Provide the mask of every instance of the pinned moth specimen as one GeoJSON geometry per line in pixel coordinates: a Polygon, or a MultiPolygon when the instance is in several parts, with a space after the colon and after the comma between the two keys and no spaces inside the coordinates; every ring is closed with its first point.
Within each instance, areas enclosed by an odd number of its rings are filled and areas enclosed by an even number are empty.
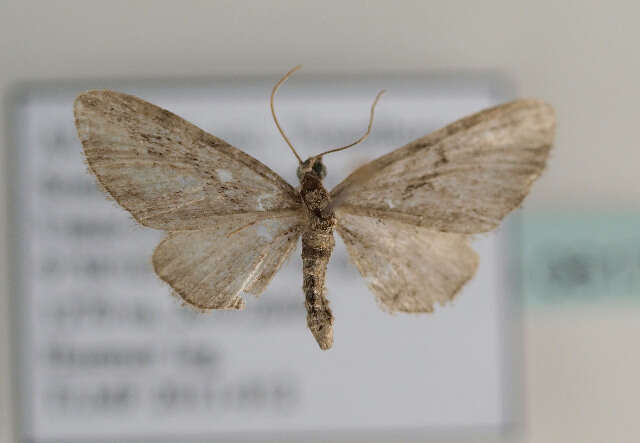
{"type": "Polygon", "coordinates": [[[555,123],[553,108],[538,100],[518,100],[481,111],[416,140],[357,169],[329,193],[321,183],[327,172],[322,157],[353,146],[369,136],[379,92],[371,108],[369,125],[364,135],[353,143],[302,160],[280,126],[273,105],[275,92],[299,66],[288,72],[271,90],[271,110],[276,126],[298,161],[299,188],[295,188],[261,162],[166,110],[130,95],[106,90],[89,91],[78,96],[74,105],[75,121],[86,159],[100,186],[144,226],[168,232],[153,254],[154,271],[188,304],[200,309],[242,309],[245,304],[239,293],[261,294],[302,236],[303,285],[308,326],[322,350],[333,345],[333,316],[326,296],[325,273],[334,245],[333,229],[341,234],[351,259],[384,309],[391,312],[432,312],[435,304],[449,302],[475,273],[479,259],[469,244],[469,235],[493,230],[508,213],[518,207],[545,166],[554,137],[555,123]]]}

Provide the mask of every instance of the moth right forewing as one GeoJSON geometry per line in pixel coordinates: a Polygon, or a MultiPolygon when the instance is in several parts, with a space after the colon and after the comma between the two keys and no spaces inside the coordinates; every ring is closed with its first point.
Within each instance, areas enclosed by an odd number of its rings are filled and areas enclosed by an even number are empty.
{"type": "Polygon", "coordinates": [[[478,256],[469,245],[467,235],[439,232],[393,219],[356,215],[337,209],[337,230],[343,239],[350,257],[383,309],[392,312],[432,312],[436,304],[444,304],[453,299],[466,282],[472,278],[476,271],[478,263],[478,256]]]}
{"type": "Polygon", "coordinates": [[[553,109],[545,103],[534,100],[519,100],[479,112],[449,125],[369,163],[358,169],[331,191],[334,206],[354,214],[391,218],[445,232],[470,233],[484,232],[494,229],[505,215],[518,206],[529,191],[531,185],[544,169],[555,131],[555,119],[553,109]]]}
{"type": "Polygon", "coordinates": [[[257,160],[166,110],[130,95],[109,91],[89,91],[78,96],[74,105],[76,125],[88,164],[101,186],[140,223],[149,227],[167,230],[205,229],[217,223],[220,216],[231,214],[277,212],[300,208],[299,196],[293,188],[274,172],[257,160]]]}
{"type": "Polygon", "coordinates": [[[242,291],[249,291],[256,294],[262,291],[293,249],[302,229],[303,213],[299,212],[285,217],[260,220],[246,224],[239,223],[238,217],[229,216],[210,229],[170,232],[154,251],[153,264],[156,274],[173,288],[175,292],[187,303],[199,309],[242,309],[245,303],[238,294],[242,291]]]}

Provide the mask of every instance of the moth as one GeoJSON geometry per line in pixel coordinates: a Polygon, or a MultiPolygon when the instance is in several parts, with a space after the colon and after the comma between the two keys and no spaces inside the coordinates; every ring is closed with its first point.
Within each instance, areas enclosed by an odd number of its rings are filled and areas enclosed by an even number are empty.
{"type": "Polygon", "coordinates": [[[334,229],[341,235],[351,259],[384,310],[391,312],[432,312],[436,303],[443,304],[454,298],[476,271],[479,259],[469,244],[470,235],[494,230],[507,213],[518,207],[545,166],[555,133],[555,117],[551,105],[532,99],[514,101],[475,113],[359,167],[329,193],[321,183],[327,172],[322,160],[324,155],[344,150],[364,140],[370,133],[379,92],[371,108],[369,124],[365,134],[353,143],[302,160],[279,124],[274,108],[274,96],[280,86],[300,65],[281,78],[272,90],[270,104],[274,122],[298,162],[299,189],[293,187],[272,170],[249,155],[166,110],[130,95],[107,90],[92,90],[79,95],[74,102],[75,123],[87,162],[101,188],[143,225],[168,232],[153,253],[153,269],[186,303],[200,309],[242,309],[245,303],[239,293],[261,294],[302,237],[303,285],[308,326],[323,351],[332,347],[334,318],[326,296],[325,273],[334,245],[334,229]]]}

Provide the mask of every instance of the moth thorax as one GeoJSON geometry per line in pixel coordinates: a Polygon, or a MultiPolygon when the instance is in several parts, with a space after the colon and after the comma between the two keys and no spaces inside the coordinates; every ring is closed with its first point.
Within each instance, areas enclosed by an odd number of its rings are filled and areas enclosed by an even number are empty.
{"type": "Polygon", "coordinates": [[[323,162],[321,157],[310,157],[297,167],[297,175],[300,181],[305,174],[310,172],[314,174],[321,180],[325,178],[327,174],[327,169],[323,162]]]}

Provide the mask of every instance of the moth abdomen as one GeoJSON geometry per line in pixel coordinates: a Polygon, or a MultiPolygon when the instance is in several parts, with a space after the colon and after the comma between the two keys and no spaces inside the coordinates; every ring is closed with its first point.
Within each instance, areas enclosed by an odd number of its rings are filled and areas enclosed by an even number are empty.
{"type": "Polygon", "coordinates": [[[307,312],[307,324],[322,350],[329,349],[333,343],[333,317],[326,295],[325,280],[327,265],[335,244],[333,233],[336,222],[335,215],[331,206],[329,194],[322,184],[321,178],[313,170],[305,172],[301,180],[301,196],[307,210],[307,224],[302,235],[303,287],[307,312]]]}
{"type": "Polygon", "coordinates": [[[305,296],[305,305],[307,312],[307,324],[322,350],[329,349],[333,343],[333,317],[326,294],[325,282],[326,270],[335,242],[332,233],[323,233],[311,230],[303,232],[302,239],[303,281],[303,289],[305,296]]]}

